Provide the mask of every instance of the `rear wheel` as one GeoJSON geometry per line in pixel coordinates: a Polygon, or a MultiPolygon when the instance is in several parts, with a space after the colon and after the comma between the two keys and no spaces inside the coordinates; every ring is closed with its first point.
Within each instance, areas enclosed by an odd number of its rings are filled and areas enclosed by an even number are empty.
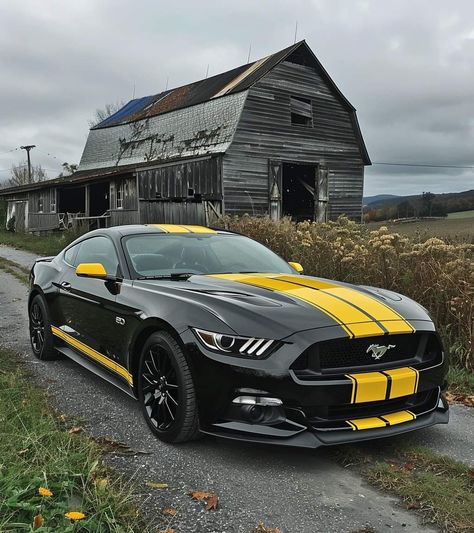
{"type": "Polygon", "coordinates": [[[198,412],[196,396],[191,372],[181,347],[173,336],[169,332],[161,331],[152,334],[144,345],[139,362],[138,393],[144,416],[153,433],[166,442],[176,443],[188,441],[194,439],[199,435],[198,424],[198,412]]]}
{"type": "Polygon", "coordinates": [[[53,336],[51,330],[51,324],[47,307],[44,297],[38,294],[30,301],[29,312],[29,324],[30,340],[33,352],[36,357],[41,360],[51,360],[56,359],[60,356],[53,347],[53,336]]]}

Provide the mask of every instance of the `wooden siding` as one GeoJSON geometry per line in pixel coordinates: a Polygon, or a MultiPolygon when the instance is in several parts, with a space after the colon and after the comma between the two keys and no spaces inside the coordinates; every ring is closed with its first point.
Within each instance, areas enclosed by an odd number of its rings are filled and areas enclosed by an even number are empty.
{"type": "Polygon", "coordinates": [[[117,189],[122,186],[122,191],[123,195],[122,200],[122,210],[138,210],[138,206],[137,183],[136,178],[126,178],[124,179],[117,179],[110,182],[110,188],[109,205],[111,210],[117,209],[117,189]]]}
{"type": "Polygon", "coordinates": [[[137,224],[140,222],[139,217],[139,213],[138,209],[134,210],[122,209],[116,210],[110,210],[110,214],[109,225],[112,226],[131,224],[137,224]]]}
{"type": "Polygon", "coordinates": [[[52,187],[41,189],[38,190],[30,191],[29,196],[29,212],[32,213],[51,213],[51,212],[55,213],[57,208],[56,199],[56,188],[52,187]],[[53,203],[56,207],[52,212],[51,208],[53,203]],[[42,208],[40,211],[40,198],[42,201],[42,208]]]}
{"type": "Polygon", "coordinates": [[[188,161],[170,165],[166,165],[151,169],[138,172],[139,198],[145,200],[166,199],[188,199],[189,188],[193,190],[194,194],[200,194],[203,199],[222,199],[221,176],[221,157],[216,157],[188,161]]]}
{"type": "Polygon", "coordinates": [[[206,225],[206,217],[204,207],[204,203],[200,202],[184,201],[180,202],[164,201],[140,201],[140,223],[144,224],[151,223],[191,224],[195,224],[206,225]]]}
{"type": "Polygon", "coordinates": [[[238,127],[232,143],[223,160],[224,193],[226,214],[240,213],[260,214],[267,213],[269,208],[269,160],[319,164],[324,160],[329,170],[329,216],[334,219],[343,213],[359,221],[361,216],[364,167],[350,113],[331,90],[320,74],[313,68],[283,61],[250,89],[238,127]],[[290,97],[300,97],[311,100],[313,115],[313,127],[291,124],[290,97]]]}

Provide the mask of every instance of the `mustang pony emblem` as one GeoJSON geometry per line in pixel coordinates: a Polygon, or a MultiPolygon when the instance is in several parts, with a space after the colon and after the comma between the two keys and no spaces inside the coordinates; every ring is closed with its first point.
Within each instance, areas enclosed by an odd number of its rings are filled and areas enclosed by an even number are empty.
{"type": "Polygon", "coordinates": [[[383,357],[388,350],[395,347],[395,345],[390,345],[386,346],[375,344],[371,344],[366,351],[366,353],[372,352],[372,357],[377,360],[383,357]]]}

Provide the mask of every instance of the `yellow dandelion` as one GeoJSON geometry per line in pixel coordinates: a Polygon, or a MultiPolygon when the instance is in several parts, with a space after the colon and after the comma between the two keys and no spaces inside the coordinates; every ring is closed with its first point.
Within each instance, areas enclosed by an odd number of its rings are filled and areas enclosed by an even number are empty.
{"type": "Polygon", "coordinates": [[[53,495],[52,491],[51,491],[47,488],[41,486],[41,487],[38,488],[38,492],[40,496],[45,497],[52,497],[53,495]]]}
{"type": "Polygon", "coordinates": [[[71,520],[81,520],[85,518],[86,516],[85,514],[81,512],[71,511],[66,513],[65,512],[65,517],[71,520]]]}

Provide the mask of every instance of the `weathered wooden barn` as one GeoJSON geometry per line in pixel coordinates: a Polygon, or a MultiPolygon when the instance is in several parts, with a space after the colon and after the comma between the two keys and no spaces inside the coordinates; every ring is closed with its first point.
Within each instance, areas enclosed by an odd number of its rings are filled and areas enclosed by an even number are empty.
{"type": "Polygon", "coordinates": [[[17,228],[38,231],[67,227],[77,220],[95,227],[141,222],[206,223],[223,214],[269,214],[275,218],[287,215],[299,220],[306,219],[324,220],[344,214],[359,221],[361,216],[364,168],[370,161],[357,120],[355,109],[344,96],[306,43],[302,41],[272,55],[221,74],[151,96],[132,100],[116,113],[91,129],[76,173],[69,177],[0,191],[0,195],[8,200],[9,217],[15,216],[17,228]]]}

